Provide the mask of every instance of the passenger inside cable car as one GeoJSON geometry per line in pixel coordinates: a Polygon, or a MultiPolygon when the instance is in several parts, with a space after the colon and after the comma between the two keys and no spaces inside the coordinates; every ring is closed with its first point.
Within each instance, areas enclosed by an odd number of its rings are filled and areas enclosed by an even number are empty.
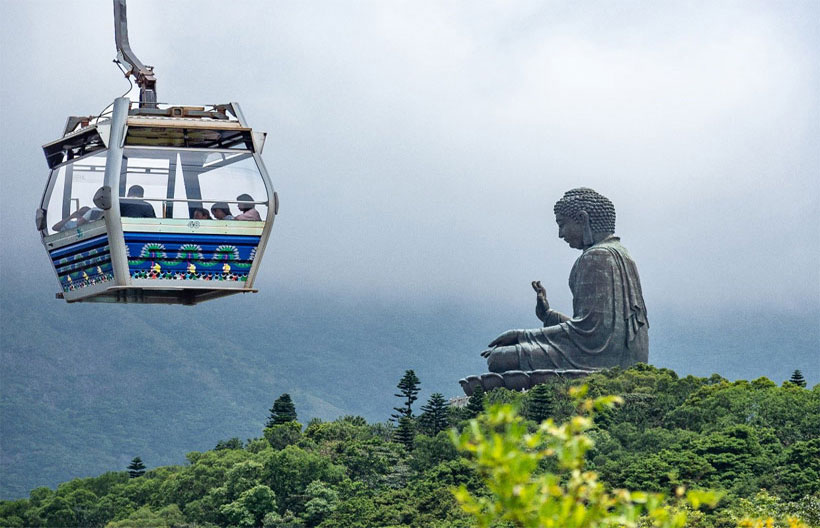
{"type": "MultiPolygon", "coordinates": [[[[267,193],[261,175],[250,152],[226,149],[218,150],[173,149],[144,147],[125,147],[124,152],[124,170],[120,179],[121,204],[132,203],[136,198],[143,206],[149,203],[157,218],[169,218],[211,220],[222,220],[241,219],[255,221],[264,221],[266,217],[267,193]],[[132,196],[131,190],[135,187],[142,190],[142,195],[132,196]],[[218,205],[221,212],[212,215],[207,211],[218,205]],[[241,214],[234,216],[230,205],[237,207],[241,214]],[[263,200],[257,202],[252,196],[264,196],[263,200]],[[129,193],[123,197],[123,191],[127,188],[129,193]]],[[[123,217],[151,217],[141,215],[121,207],[123,217]]]]}
{"type": "Polygon", "coordinates": [[[212,218],[210,214],[207,209],[200,207],[193,210],[193,218],[199,220],[211,220],[212,218]]]}
{"type": "Polygon", "coordinates": [[[220,220],[234,220],[234,217],[231,213],[231,211],[227,203],[223,202],[217,202],[211,207],[211,211],[215,219],[220,220]]]}
{"type": "Polygon", "coordinates": [[[142,186],[138,185],[132,185],[128,191],[127,198],[120,200],[120,212],[122,216],[127,217],[150,218],[156,218],[156,213],[153,207],[147,202],[141,199],[144,197],[144,190],[142,186]]]}
{"type": "MultiPolygon", "coordinates": [[[[259,171],[250,153],[241,151],[204,151],[143,147],[125,147],[120,186],[120,211],[123,218],[145,219],[194,219],[195,210],[200,209],[212,213],[200,219],[216,222],[234,220],[264,221],[267,215],[267,193],[259,171]],[[263,200],[254,200],[254,196],[263,196],[263,200]]],[[[105,153],[101,152],[66,163],[52,171],[46,199],[49,230],[48,235],[100,220],[102,216],[100,210],[91,206],[95,192],[103,185],[105,165],[105,153]]]]}
{"type": "Polygon", "coordinates": [[[260,221],[261,219],[259,212],[254,208],[253,199],[249,194],[242,194],[236,197],[239,202],[238,207],[242,213],[234,217],[234,220],[260,221]]]}

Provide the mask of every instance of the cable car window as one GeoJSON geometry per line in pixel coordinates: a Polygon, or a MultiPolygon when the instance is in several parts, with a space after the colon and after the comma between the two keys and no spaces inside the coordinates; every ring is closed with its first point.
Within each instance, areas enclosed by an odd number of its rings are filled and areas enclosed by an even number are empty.
{"type": "Polygon", "coordinates": [[[228,206],[232,217],[238,219],[264,221],[268,213],[267,208],[268,196],[259,170],[254,159],[250,154],[240,155],[210,152],[204,159],[200,167],[196,169],[199,173],[198,182],[202,197],[206,207],[212,209],[215,202],[221,202],[220,207],[228,206]]]}
{"type": "Polygon", "coordinates": [[[73,228],[100,219],[102,215],[102,211],[96,208],[93,203],[94,194],[103,185],[106,159],[106,152],[101,152],[92,156],[86,157],[60,167],[51,173],[48,191],[44,201],[46,212],[47,235],[73,228]]]}
{"type": "Polygon", "coordinates": [[[267,215],[267,194],[261,174],[250,152],[223,151],[188,149],[142,148],[125,147],[124,152],[124,166],[119,187],[122,215],[126,217],[144,217],[214,219],[213,208],[229,210],[230,214],[225,218],[238,217],[242,219],[264,220],[267,215]]]}
{"type": "Polygon", "coordinates": [[[123,155],[123,169],[120,176],[120,211],[123,217],[138,217],[159,218],[166,217],[172,207],[172,202],[165,202],[166,198],[173,198],[173,185],[172,176],[176,171],[176,152],[170,151],[142,149],[125,149],[123,155]]]}

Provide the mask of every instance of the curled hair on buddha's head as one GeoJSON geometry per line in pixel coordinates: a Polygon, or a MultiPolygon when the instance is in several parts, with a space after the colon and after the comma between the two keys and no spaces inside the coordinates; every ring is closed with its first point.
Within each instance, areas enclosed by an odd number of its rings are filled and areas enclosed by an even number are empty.
{"type": "Polygon", "coordinates": [[[581,221],[580,211],[586,211],[589,217],[590,227],[593,232],[614,233],[616,214],[612,202],[604,196],[589,188],[581,187],[567,191],[564,195],[554,206],[554,214],[581,221]]]}

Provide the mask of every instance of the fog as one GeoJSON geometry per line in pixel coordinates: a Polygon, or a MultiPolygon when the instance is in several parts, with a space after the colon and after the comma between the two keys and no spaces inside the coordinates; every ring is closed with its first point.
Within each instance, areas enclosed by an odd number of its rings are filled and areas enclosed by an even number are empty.
{"type": "MultiPolygon", "coordinates": [[[[820,311],[820,191],[819,9],[815,2],[585,3],[543,2],[157,2],[145,0],[128,5],[131,46],[143,62],[156,66],[158,100],[186,105],[239,101],[252,126],[269,133],[264,156],[282,204],[258,283],[263,290],[286,284],[340,296],[368,296],[419,304],[446,298],[491,305],[533,304],[529,281],[542,279],[556,308],[569,311],[568,272],[577,254],[558,239],[551,206],[570,187],[589,186],[613,199],[618,215],[616,231],[639,265],[649,310],[666,306],[718,315],[737,306],[820,311]]],[[[32,218],[48,174],[39,146],[58,137],[67,115],[95,114],[129,87],[110,60],[115,56],[111,3],[100,2],[2,2],[2,196],[3,280],[6,286],[54,279],[32,218]]]]}

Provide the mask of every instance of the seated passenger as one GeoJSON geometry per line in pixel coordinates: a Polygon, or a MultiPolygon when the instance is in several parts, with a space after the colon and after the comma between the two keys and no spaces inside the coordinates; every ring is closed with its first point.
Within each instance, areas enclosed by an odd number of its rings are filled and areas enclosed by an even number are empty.
{"type": "Polygon", "coordinates": [[[212,215],[218,220],[234,220],[234,216],[232,215],[229,207],[227,203],[223,202],[216,202],[211,208],[212,215]]]}
{"type": "Polygon", "coordinates": [[[120,214],[124,217],[149,218],[156,218],[155,209],[147,202],[141,199],[144,195],[144,190],[142,186],[138,185],[134,185],[129,188],[127,195],[129,198],[120,200],[120,214]]]}
{"type": "Polygon", "coordinates": [[[253,198],[248,194],[242,194],[236,197],[236,200],[242,202],[237,205],[242,212],[234,218],[234,220],[261,221],[261,218],[253,203],[246,203],[249,202],[254,202],[253,198]]]}
{"type": "Polygon", "coordinates": [[[202,220],[206,219],[210,220],[212,218],[210,214],[207,209],[203,208],[193,208],[193,218],[198,220],[202,220]]]}
{"type": "Polygon", "coordinates": [[[56,223],[52,228],[55,231],[63,231],[75,228],[82,225],[95,221],[101,218],[103,214],[102,210],[95,207],[93,208],[87,206],[83,206],[68,217],[56,223]]]}

